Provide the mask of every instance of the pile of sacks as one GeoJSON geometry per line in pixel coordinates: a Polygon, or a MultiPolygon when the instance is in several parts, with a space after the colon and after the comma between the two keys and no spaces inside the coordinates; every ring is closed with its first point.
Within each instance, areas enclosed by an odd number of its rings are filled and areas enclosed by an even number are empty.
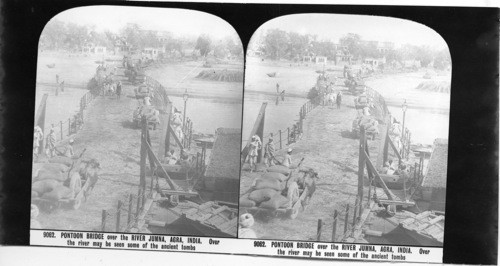
{"type": "Polygon", "coordinates": [[[140,121],[141,117],[144,115],[146,118],[148,122],[150,122],[159,123],[160,119],[159,118],[159,111],[157,110],[153,107],[149,105],[142,105],[135,110],[133,116],[135,121],[140,121]]]}
{"type": "MultiPolygon", "coordinates": [[[[245,207],[249,208],[254,207],[258,207],[271,210],[276,210],[280,208],[290,208],[293,202],[297,200],[298,195],[291,195],[293,190],[287,183],[290,174],[290,170],[288,167],[279,165],[268,167],[267,172],[263,173],[261,177],[255,179],[249,192],[241,197],[239,201],[240,207],[245,207]]],[[[292,184],[296,186],[296,182],[292,184]]]]}
{"type": "Polygon", "coordinates": [[[68,175],[71,165],[68,165],[69,161],[63,158],[54,157],[50,163],[34,163],[32,171],[32,198],[39,198],[57,201],[63,199],[70,199],[74,198],[76,194],[80,192],[81,188],[81,179],[78,172],[74,172],[70,179],[68,175]]]}
{"type": "Polygon", "coordinates": [[[352,127],[354,132],[359,132],[361,126],[364,126],[365,130],[366,133],[370,134],[375,135],[379,134],[378,123],[378,121],[374,118],[369,116],[363,115],[364,116],[359,116],[353,120],[352,127]]]}

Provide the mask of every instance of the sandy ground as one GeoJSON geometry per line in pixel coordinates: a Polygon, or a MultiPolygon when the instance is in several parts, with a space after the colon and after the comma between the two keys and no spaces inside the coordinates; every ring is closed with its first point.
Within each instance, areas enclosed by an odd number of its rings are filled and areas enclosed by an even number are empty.
{"type": "Polygon", "coordinates": [[[225,69],[230,70],[237,70],[243,72],[243,61],[228,62],[219,64],[215,64],[210,68],[203,67],[204,61],[199,59],[198,61],[178,62],[174,62],[164,65],[149,68],[147,71],[148,75],[159,81],[166,88],[169,95],[181,96],[187,90],[191,97],[210,98],[225,101],[231,101],[241,103],[243,94],[243,82],[227,82],[211,81],[207,83],[207,80],[195,77],[202,71],[210,69],[216,71],[220,71],[225,69]]]}

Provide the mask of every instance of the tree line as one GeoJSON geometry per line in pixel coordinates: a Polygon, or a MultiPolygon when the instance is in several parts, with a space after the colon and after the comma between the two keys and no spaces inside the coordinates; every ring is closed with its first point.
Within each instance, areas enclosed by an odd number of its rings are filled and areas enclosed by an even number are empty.
{"type": "Polygon", "coordinates": [[[200,56],[206,56],[212,54],[217,57],[222,58],[230,55],[238,57],[242,57],[243,51],[241,44],[237,43],[231,36],[218,40],[213,38],[207,34],[202,34],[197,37],[176,37],[172,32],[147,30],[136,23],[128,23],[117,32],[113,32],[109,30],[97,31],[95,25],[80,25],[73,23],[67,23],[57,20],[51,20],[45,27],[40,37],[39,45],[41,49],[50,50],[66,50],[75,52],[79,51],[86,45],[104,46],[108,49],[112,50],[118,45],[125,46],[132,50],[136,50],[140,51],[147,47],[158,48],[162,47],[167,51],[176,51],[183,56],[186,49],[193,49],[199,52],[200,56]]]}
{"type": "Polygon", "coordinates": [[[433,49],[428,46],[420,45],[406,44],[396,49],[390,45],[379,50],[378,42],[368,41],[363,40],[359,34],[351,33],[345,35],[339,39],[338,43],[328,40],[320,40],[317,35],[309,34],[301,34],[294,32],[289,32],[279,29],[270,29],[266,33],[263,39],[257,49],[264,57],[275,60],[284,59],[299,61],[305,56],[325,56],[331,61],[335,61],[337,54],[345,56],[351,56],[353,60],[363,60],[366,58],[380,58],[385,57],[387,62],[402,62],[406,60],[418,60],[424,68],[434,61],[434,67],[442,69],[452,62],[448,49],[437,50],[433,49]]]}

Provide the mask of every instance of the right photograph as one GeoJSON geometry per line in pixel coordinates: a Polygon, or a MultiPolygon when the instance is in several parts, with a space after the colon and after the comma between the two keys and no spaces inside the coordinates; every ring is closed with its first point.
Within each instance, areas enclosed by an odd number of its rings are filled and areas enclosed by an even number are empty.
{"type": "Polygon", "coordinates": [[[300,14],[280,17],[263,24],[253,35],[247,49],[246,56],[243,114],[239,212],[240,216],[238,237],[263,239],[442,247],[444,234],[452,60],[447,44],[441,36],[429,27],[412,21],[387,17],[325,14],[300,14]]]}

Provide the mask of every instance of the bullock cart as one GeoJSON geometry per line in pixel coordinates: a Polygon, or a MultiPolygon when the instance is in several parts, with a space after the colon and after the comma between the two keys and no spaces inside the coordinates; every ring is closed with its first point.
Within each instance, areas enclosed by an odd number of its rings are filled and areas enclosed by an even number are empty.
{"type": "MultiPolygon", "coordinates": [[[[297,218],[298,214],[306,209],[315,190],[315,178],[318,178],[317,173],[313,169],[290,171],[286,180],[282,181],[284,185],[284,189],[278,192],[288,200],[289,202],[277,208],[269,208],[268,206],[264,207],[260,204],[261,206],[246,207],[239,204],[243,212],[250,212],[254,213],[261,212],[269,212],[275,215],[284,215],[293,220],[293,219],[297,218]],[[297,176],[301,174],[303,176],[297,176]]],[[[241,197],[248,197],[249,194],[256,190],[255,186],[253,186],[241,197]]]]}

